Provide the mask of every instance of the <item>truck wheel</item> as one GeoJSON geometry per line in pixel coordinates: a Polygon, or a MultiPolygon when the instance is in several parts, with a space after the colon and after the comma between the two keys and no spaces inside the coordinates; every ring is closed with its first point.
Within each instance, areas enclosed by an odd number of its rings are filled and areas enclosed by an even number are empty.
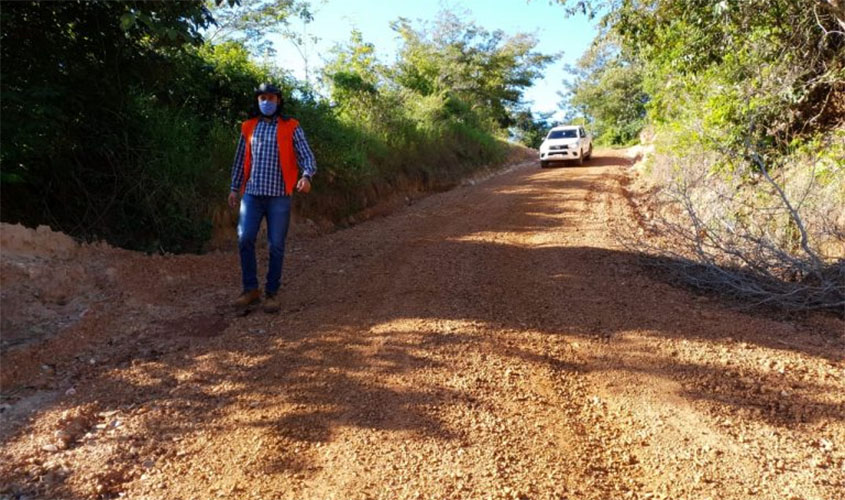
{"type": "Polygon", "coordinates": [[[583,150],[580,150],[580,153],[578,159],[577,158],[578,164],[579,166],[584,164],[584,157],[583,150]]]}
{"type": "Polygon", "coordinates": [[[586,156],[587,161],[588,159],[589,161],[592,157],[592,155],[593,149],[592,145],[591,143],[586,156]]]}
{"type": "Polygon", "coordinates": [[[541,161],[541,168],[548,168],[549,164],[549,162],[547,161],[541,161]]]}

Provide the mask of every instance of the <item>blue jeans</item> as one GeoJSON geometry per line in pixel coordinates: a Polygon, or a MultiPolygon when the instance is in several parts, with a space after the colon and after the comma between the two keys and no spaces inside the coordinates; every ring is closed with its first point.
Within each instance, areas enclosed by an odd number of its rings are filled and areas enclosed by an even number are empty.
{"type": "Polygon", "coordinates": [[[262,218],[267,217],[267,233],[269,245],[269,260],[265,291],[269,295],[275,294],[280,288],[285,249],[285,242],[289,226],[291,207],[291,196],[257,196],[244,194],[241,201],[238,228],[238,242],[241,265],[243,290],[250,291],[258,288],[257,269],[255,250],[255,244],[262,218]]]}

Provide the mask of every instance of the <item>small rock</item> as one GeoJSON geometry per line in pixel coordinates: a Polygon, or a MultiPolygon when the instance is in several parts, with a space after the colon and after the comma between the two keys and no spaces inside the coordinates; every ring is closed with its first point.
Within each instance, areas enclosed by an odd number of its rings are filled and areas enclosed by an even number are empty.
{"type": "Polygon", "coordinates": [[[73,386],[65,391],[65,395],[70,396],[71,396],[76,394],[76,390],[73,386]]]}
{"type": "Polygon", "coordinates": [[[58,447],[54,444],[49,444],[42,446],[42,450],[44,451],[53,453],[58,451],[58,447]]]}
{"type": "Polygon", "coordinates": [[[829,440],[824,438],[820,438],[818,442],[820,448],[825,451],[831,451],[833,448],[833,443],[829,440]]]}

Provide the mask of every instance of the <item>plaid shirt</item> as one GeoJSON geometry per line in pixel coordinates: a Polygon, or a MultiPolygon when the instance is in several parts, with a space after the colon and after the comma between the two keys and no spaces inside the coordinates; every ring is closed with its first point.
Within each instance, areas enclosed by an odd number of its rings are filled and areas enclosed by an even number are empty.
{"type": "MultiPolygon", "coordinates": [[[[285,187],[279,160],[278,148],[276,138],[276,119],[269,122],[259,120],[254,131],[251,146],[252,155],[250,176],[245,189],[245,194],[271,196],[282,196],[285,192],[285,187]]],[[[294,147],[300,172],[309,178],[316,173],[316,164],[314,156],[307,142],[302,128],[297,126],[293,135],[294,147]]],[[[241,134],[232,168],[231,191],[239,191],[244,177],[244,159],[246,144],[246,138],[241,134]]]]}

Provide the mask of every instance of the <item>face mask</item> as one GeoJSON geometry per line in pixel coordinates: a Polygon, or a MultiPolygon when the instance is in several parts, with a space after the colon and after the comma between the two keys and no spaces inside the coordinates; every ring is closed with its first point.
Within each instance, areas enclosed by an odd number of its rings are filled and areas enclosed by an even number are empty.
{"type": "Polygon", "coordinates": [[[274,114],[277,108],[277,104],[275,102],[267,100],[269,101],[259,101],[259,108],[262,114],[266,116],[269,116],[274,114]]]}

